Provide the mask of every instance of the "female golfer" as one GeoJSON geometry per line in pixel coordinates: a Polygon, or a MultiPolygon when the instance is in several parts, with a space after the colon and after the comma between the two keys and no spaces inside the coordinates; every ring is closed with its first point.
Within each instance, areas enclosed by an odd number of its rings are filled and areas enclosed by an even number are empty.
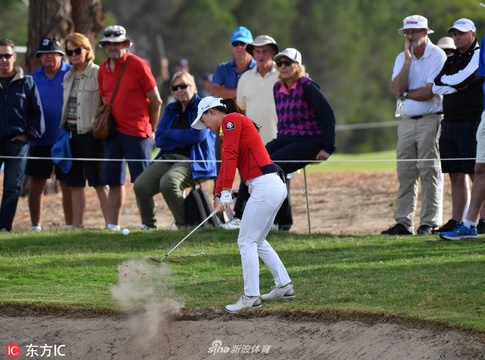
{"type": "Polygon", "coordinates": [[[258,125],[242,114],[241,110],[233,100],[210,96],[202,99],[199,103],[197,117],[191,126],[197,129],[208,128],[222,137],[221,153],[222,163],[216,185],[214,199],[214,208],[220,207],[222,211],[232,203],[231,190],[237,168],[243,181],[248,185],[250,197],[246,205],[244,215],[241,221],[238,239],[238,244],[241,256],[244,285],[244,294],[235,304],[227,305],[226,310],[231,313],[236,313],[244,309],[261,307],[261,300],[269,300],[277,298],[295,298],[294,292],[289,275],[278,255],[267,241],[266,237],[274,221],[276,214],[287,194],[284,178],[280,175],[281,169],[272,162],[260,136],[258,125]],[[273,274],[275,285],[270,292],[260,297],[259,284],[259,256],[273,274]]]}

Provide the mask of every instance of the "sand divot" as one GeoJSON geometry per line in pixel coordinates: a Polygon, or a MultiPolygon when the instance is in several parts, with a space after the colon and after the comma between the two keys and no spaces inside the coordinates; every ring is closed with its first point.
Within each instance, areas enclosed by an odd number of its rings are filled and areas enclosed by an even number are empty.
{"type": "Polygon", "coordinates": [[[134,338],[143,346],[150,347],[155,343],[160,341],[163,335],[167,333],[170,323],[177,319],[183,306],[180,300],[175,299],[173,281],[171,274],[171,268],[166,263],[152,264],[145,260],[128,260],[118,266],[118,285],[112,287],[111,291],[113,298],[123,310],[132,313],[129,323],[130,329],[133,333],[134,338]]]}

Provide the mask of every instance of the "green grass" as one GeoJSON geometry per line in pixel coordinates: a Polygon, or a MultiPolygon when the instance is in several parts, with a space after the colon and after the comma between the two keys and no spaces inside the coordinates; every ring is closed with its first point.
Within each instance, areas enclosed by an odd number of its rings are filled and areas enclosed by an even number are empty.
{"type": "Polygon", "coordinates": [[[309,173],[336,172],[367,172],[390,171],[396,171],[396,157],[395,150],[390,151],[378,152],[362,154],[342,154],[336,153],[331,156],[327,162],[317,163],[307,166],[306,170],[309,173]]]}
{"type": "MultiPolygon", "coordinates": [[[[450,242],[430,241],[430,237],[336,236],[321,234],[305,235],[289,233],[271,232],[268,238],[284,262],[292,278],[297,296],[294,301],[276,301],[265,304],[264,309],[271,311],[297,312],[301,310],[312,312],[339,312],[343,314],[377,314],[429,321],[481,331],[485,330],[485,307],[483,266],[485,259],[485,242],[481,240],[450,242]]],[[[98,309],[116,309],[117,305],[111,295],[111,288],[118,282],[118,266],[128,259],[139,259],[147,255],[161,257],[186,235],[189,231],[132,231],[129,236],[105,231],[83,230],[84,231],[0,234],[0,307],[37,306],[76,307],[98,309]]],[[[219,308],[236,300],[243,293],[240,258],[236,242],[237,232],[218,229],[200,229],[171,254],[166,263],[172,270],[173,292],[176,297],[182,299],[186,307],[219,308]]],[[[261,266],[261,291],[265,292],[273,285],[269,271],[261,266]]]]}

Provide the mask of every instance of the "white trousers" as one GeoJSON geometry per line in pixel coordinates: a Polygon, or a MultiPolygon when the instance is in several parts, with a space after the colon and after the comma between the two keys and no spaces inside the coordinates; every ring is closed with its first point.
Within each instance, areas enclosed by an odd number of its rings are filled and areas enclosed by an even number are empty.
{"type": "Polygon", "coordinates": [[[245,207],[244,215],[241,220],[238,242],[241,258],[244,283],[244,294],[247,296],[260,296],[259,281],[259,256],[271,272],[276,286],[282,286],[291,282],[289,275],[278,255],[266,239],[278,211],[287,194],[286,186],[275,172],[255,178],[249,183],[249,189],[250,197],[245,207]]]}

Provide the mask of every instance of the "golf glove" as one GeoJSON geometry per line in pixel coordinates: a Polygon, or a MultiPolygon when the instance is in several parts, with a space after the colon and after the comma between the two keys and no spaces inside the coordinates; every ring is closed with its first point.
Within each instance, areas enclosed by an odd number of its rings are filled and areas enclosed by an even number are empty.
{"type": "Polygon", "coordinates": [[[224,190],[221,192],[220,203],[227,207],[231,205],[233,200],[232,201],[232,196],[230,192],[226,190],[224,190]]]}

